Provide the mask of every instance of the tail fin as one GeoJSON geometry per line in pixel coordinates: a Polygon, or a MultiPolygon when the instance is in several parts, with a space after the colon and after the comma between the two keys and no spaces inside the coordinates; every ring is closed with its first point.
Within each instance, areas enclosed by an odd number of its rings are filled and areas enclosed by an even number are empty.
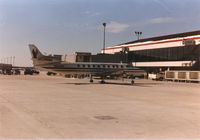
{"type": "Polygon", "coordinates": [[[43,68],[39,65],[47,64],[52,62],[52,59],[49,58],[51,57],[43,55],[35,45],[31,44],[29,44],[29,47],[32,58],[33,63],[34,67],[40,70],[43,70],[40,68],[43,68]]]}
{"type": "Polygon", "coordinates": [[[31,44],[29,44],[29,48],[31,53],[32,59],[38,59],[42,57],[43,56],[44,56],[35,45],[31,44]]]}

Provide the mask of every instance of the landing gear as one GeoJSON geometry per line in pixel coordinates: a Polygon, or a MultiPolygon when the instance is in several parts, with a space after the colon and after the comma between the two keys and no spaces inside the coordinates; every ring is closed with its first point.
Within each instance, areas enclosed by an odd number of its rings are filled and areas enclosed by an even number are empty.
{"type": "Polygon", "coordinates": [[[105,81],[103,80],[100,81],[101,84],[105,84],[105,81]]]}
{"type": "Polygon", "coordinates": [[[131,85],[134,85],[135,81],[134,83],[134,80],[131,80],[131,85]]]}
{"type": "Polygon", "coordinates": [[[100,84],[105,84],[106,83],[104,79],[106,79],[106,76],[102,76],[101,79],[100,84]]]}
{"type": "Polygon", "coordinates": [[[90,76],[90,83],[93,83],[94,82],[91,74],[90,76]]]}

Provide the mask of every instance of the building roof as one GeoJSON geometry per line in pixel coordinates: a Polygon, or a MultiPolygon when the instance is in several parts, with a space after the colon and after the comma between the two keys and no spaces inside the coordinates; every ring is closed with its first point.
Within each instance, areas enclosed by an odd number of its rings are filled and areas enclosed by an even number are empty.
{"type": "Polygon", "coordinates": [[[181,33],[167,35],[154,37],[148,38],[146,38],[142,39],[129,42],[120,44],[118,45],[123,45],[136,43],[140,42],[153,41],[157,41],[162,40],[175,38],[182,37],[192,36],[196,35],[200,35],[200,30],[195,31],[181,33]]]}

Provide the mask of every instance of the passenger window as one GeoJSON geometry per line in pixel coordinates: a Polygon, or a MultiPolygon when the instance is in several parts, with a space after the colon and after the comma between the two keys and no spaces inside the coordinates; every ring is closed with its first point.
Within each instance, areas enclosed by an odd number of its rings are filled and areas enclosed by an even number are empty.
{"type": "Polygon", "coordinates": [[[90,65],[88,65],[88,68],[90,68],[90,65]]]}
{"type": "Polygon", "coordinates": [[[78,67],[80,67],[79,63],[77,66],[78,67]]]}
{"type": "Polygon", "coordinates": [[[85,67],[85,65],[82,66],[85,67]]]}

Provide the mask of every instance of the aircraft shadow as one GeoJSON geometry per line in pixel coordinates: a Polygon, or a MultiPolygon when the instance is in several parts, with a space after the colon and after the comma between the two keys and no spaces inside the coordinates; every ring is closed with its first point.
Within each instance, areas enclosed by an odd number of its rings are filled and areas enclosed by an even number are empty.
{"type": "Polygon", "coordinates": [[[80,86],[81,85],[120,85],[127,86],[131,86],[135,87],[133,86],[146,87],[150,87],[158,85],[160,85],[160,83],[136,83],[133,85],[130,84],[132,83],[124,83],[120,82],[122,83],[118,82],[120,83],[116,82],[106,82],[102,84],[103,83],[97,82],[99,83],[59,83],[61,84],[76,85],[80,86]]]}

